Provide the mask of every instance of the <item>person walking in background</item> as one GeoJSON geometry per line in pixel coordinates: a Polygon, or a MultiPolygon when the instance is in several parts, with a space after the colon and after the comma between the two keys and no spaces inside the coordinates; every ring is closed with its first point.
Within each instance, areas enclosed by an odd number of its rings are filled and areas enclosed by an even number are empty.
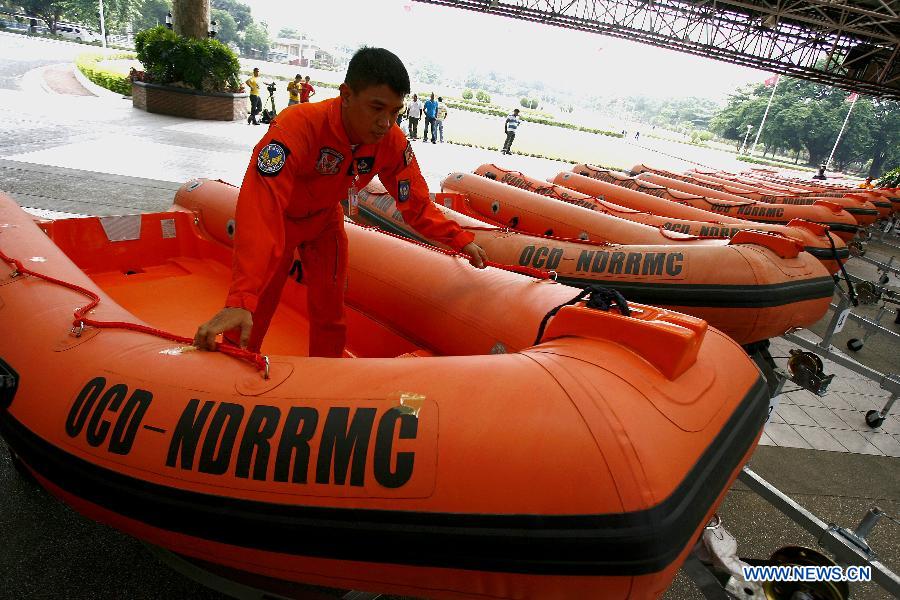
{"type": "Polygon", "coordinates": [[[424,105],[425,119],[425,126],[423,132],[423,141],[427,141],[429,127],[431,131],[431,141],[434,145],[436,142],[436,129],[435,125],[437,116],[438,104],[433,93],[432,93],[429,100],[426,101],[424,105]]]}
{"type": "Polygon", "coordinates": [[[874,189],[875,186],[872,182],[872,177],[867,177],[864,182],[860,183],[858,187],[860,188],[867,189],[874,189]]]}
{"type": "Polygon", "coordinates": [[[506,139],[501,154],[511,154],[511,146],[515,138],[517,129],[521,121],[519,117],[519,109],[514,109],[513,113],[507,116],[504,128],[506,135],[506,139]]]}
{"type": "Polygon", "coordinates": [[[440,142],[443,143],[443,122],[446,118],[448,114],[448,111],[443,101],[442,97],[438,97],[438,106],[437,110],[436,123],[439,134],[440,142]]]}
{"type": "Polygon", "coordinates": [[[287,84],[287,88],[289,95],[288,106],[300,103],[300,93],[303,83],[302,74],[297,74],[294,79],[287,84]]]}
{"type": "Polygon", "coordinates": [[[413,94],[412,99],[406,110],[406,115],[409,122],[409,139],[417,139],[417,125],[422,113],[422,107],[418,100],[417,94],[413,94]]]}
{"type": "Polygon", "coordinates": [[[249,96],[251,104],[251,109],[250,114],[248,117],[248,124],[258,125],[259,124],[255,116],[262,111],[262,102],[259,93],[259,81],[258,83],[259,72],[259,68],[254,68],[251,76],[245,82],[249,90],[249,96]]]}
{"type": "Polygon", "coordinates": [[[310,97],[316,94],[314,87],[310,83],[310,76],[307,75],[304,82],[301,84],[300,91],[300,103],[306,103],[310,101],[310,97]]]}

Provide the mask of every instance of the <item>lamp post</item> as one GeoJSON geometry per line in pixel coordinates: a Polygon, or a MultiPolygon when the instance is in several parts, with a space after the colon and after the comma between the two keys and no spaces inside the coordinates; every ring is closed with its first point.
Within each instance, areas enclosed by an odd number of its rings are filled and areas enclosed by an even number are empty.
{"type": "Polygon", "coordinates": [[[215,38],[217,37],[218,29],[218,25],[216,20],[212,20],[210,23],[210,26],[208,34],[210,38],[215,38]]]}
{"type": "Polygon", "coordinates": [[[173,27],[173,17],[171,12],[168,12],[165,18],[165,24],[167,28],[171,30],[173,27]]]}
{"type": "Polygon", "coordinates": [[[104,9],[103,0],[99,0],[99,13],[98,11],[99,18],[100,28],[102,47],[105,48],[107,47],[104,9]]]}
{"type": "Polygon", "coordinates": [[[747,144],[747,142],[749,135],[753,128],[753,124],[748,124],[747,127],[747,131],[744,138],[739,154],[740,155],[744,154],[747,144]]]}

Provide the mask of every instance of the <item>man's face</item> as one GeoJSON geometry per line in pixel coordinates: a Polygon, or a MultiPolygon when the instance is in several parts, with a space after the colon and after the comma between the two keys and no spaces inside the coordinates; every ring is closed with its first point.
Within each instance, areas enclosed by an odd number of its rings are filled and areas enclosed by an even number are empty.
{"type": "Polygon", "coordinates": [[[349,137],[352,143],[374,144],[383,139],[390,129],[396,122],[397,117],[403,106],[403,96],[397,93],[385,84],[365,88],[359,91],[355,91],[346,84],[341,84],[340,89],[342,104],[342,120],[349,137]]]}
{"type": "Polygon", "coordinates": [[[259,70],[255,68],[254,67],[253,74],[254,76],[258,76],[259,74],[259,70]]]}

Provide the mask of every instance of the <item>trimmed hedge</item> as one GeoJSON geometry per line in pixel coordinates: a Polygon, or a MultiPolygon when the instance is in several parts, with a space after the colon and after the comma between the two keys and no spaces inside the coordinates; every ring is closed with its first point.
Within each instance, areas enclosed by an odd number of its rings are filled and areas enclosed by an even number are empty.
{"type": "Polygon", "coordinates": [[[100,67],[99,63],[106,60],[127,59],[135,59],[135,53],[126,53],[107,55],[90,53],[79,55],[76,59],[75,64],[82,74],[95,84],[125,96],[130,96],[132,87],[129,76],[100,67]]]}
{"type": "Polygon", "coordinates": [[[759,164],[767,166],[771,166],[784,168],[788,168],[793,170],[812,171],[817,171],[815,169],[780,161],[755,158],[756,157],[736,156],[737,160],[754,164],[759,164]]]}

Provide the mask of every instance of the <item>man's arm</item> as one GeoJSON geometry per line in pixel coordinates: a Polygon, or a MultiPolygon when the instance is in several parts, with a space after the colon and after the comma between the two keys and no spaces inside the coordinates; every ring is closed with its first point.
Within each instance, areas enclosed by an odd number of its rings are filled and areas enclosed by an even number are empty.
{"type": "Polygon", "coordinates": [[[263,290],[272,278],[287,275],[276,271],[284,252],[288,251],[285,233],[285,212],[291,199],[301,156],[294,155],[294,151],[303,152],[303,147],[293,142],[288,149],[286,133],[273,126],[255,148],[241,187],[236,210],[231,283],[223,310],[199,327],[194,339],[194,345],[203,349],[214,350],[216,335],[238,327],[241,329],[241,346],[246,346],[252,326],[252,316],[263,290]]]}
{"type": "Polygon", "coordinates": [[[481,267],[487,258],[483,250],[474,243],[474,234],[464,230],[454,221],[448,219],[435,207],[430,198],[427,185],[422,176],[411,146],[398,128],[395,134],[385,141],[387,146],[381,151],[391,154],[387,159],[385,167],[380,170],[378,175],[387,190],[396,200],[396,204],[405,221],[424,237],[444,244],[458,251],[463,251],[470,256],[473,264],[481,267]]]}

